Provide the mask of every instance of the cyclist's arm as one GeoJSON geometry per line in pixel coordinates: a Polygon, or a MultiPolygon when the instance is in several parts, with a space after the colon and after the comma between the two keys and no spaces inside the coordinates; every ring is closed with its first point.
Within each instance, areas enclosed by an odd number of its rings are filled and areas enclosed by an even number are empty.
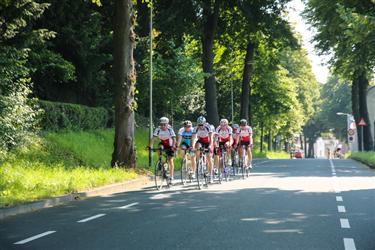
{"type": "Polygon", "coordinates": [[[150,139],[149,146],[151,148],[153,148],[154,141],[155,137],[154,136],[150,139]]]}
{"type": "Polygon", "coordinates": [[[181,144],[182,138],[182,136],[180,135],[178,135],[177,148],[179,148],[181,144]]]}

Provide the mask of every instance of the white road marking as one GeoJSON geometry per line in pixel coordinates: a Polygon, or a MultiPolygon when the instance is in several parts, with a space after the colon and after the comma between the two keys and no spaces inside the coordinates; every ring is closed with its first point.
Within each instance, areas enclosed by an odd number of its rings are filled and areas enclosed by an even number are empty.
{"type": "Polygon", "coordinates": [[[350,228],[349,220],[347,219],[340,219],[341,228],[350,228]]]}
{"type": "Polygon", "coordinates": [[[344,238],[344,242],[345,250],[356,250],[355,244],[353,239],[351,238],[344,238]]]}
{"type": "Polygon", "coordinates": [[[107,215],[105,214],[99,214],[85,219],[83,219],[79,221],[76,222],[80,223],[86,222],[100,217],[107,215]]]}
{"type": "Polygon", "coordinates": [[[132,203],[124,206],[118,207],[115,208],[119,209],[125,209],[133,206],[139,204],[138,202],[134,202],[136,203],[132,203]]]}
{"type": "Polygon", "coordinates": [[[48,231],[43,233],[42,233],[28,238],[21,241],[19,241],[13,244],[24,244],[31,241],[38,239],[45,236],[56,232],[57,231],[48,231]]]}
{"type": "Polygon", "coordinates": [[[346,211],[345,206],[338,206],[338,212],[343,213],[347,212],[346,211]]]}
{"type": "Polygon", "coordinates": [[[336,201],[338,201],[342,202],[343,200],[342,196],[336,196],[336,201]]]}

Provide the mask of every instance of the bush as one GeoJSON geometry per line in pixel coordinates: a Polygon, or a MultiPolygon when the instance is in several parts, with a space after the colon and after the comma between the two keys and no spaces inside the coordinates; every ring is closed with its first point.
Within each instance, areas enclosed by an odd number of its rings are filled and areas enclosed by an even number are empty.
{"type": "Polygon", "coordinates": [[[29,135],[36,131],[35,130],[36,120],[38,113],[28,96],[31,92],[30,87],[31,81],[29,77],[29,71],[25,66],[27,58],[27,50],[18,50],[7,46],[1,47],[0,45],[0,151],[7,151],[24,143],[29,135]]]}
{"type": "Polygon", "coordinates": [[[61,129],[74,130],[86,130],[102,128],[106,128],[109,116],[108,111],[104,108],[98,107],[94,108],[76,104],[72,104],[55,102],[43,101],[39,101],[40,108],[44,111],[41,121],[41,126],[43,130],[56,131],[61,129]]]}

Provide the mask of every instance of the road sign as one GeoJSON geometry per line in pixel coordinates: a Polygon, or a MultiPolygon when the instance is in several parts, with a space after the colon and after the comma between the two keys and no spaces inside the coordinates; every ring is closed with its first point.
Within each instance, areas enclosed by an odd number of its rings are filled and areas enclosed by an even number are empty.
{"type": "Polygon", "coordinates": [[[355,132],[353,129],[349,129],[348,132],[349,135],[352,136],[356,133],[355,132]]]}
{"type": "Polygon", "coordinates": [[[367,125],[363,118],[361,118],[359,124],[358,122],[358,126],[367,126],[367,125]]]}

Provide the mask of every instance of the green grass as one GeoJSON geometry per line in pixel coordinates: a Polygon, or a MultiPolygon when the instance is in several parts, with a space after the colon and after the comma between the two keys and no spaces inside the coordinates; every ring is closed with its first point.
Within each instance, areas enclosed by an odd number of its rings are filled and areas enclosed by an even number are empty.
{"type": "MultiPolygon", "coordinates": [[[[113,145],[114,130],[96,130],[87,132],[69,132],[49,133],[41,137],[36,137],[32,139],[32,143],[28,146],[9,153],[0,157],[0,207],[5,207],[21,203],[29,202],[48,197],[52,197],[79,191],[87,190],[91,188],[135,178],[138,174],[134,171],[117,168],[111,168],[110,164],[113,145]]],[[[136,137],[140,139],[138,148],[144,148],[148,139],[146,130],[137,130],[136,137]]],[[[142,155],[147,155],[147,151],[143,150],[139,150],[141,157],[141,165],[147,160],[142,155]]]]}
{"type": "Polygon", "coordinates": [[[266,158],[269,159],[288,159],[290,158],[290,154],[288,152],[282,151],[267,151],[266,154],[266,158]]]}
{"type": "Polygon", "coordinates": [[[374,168],[375,168],[375,152],[352,152],[350,156],[349,157],[356,160],[360,161],[374,168]]]}

